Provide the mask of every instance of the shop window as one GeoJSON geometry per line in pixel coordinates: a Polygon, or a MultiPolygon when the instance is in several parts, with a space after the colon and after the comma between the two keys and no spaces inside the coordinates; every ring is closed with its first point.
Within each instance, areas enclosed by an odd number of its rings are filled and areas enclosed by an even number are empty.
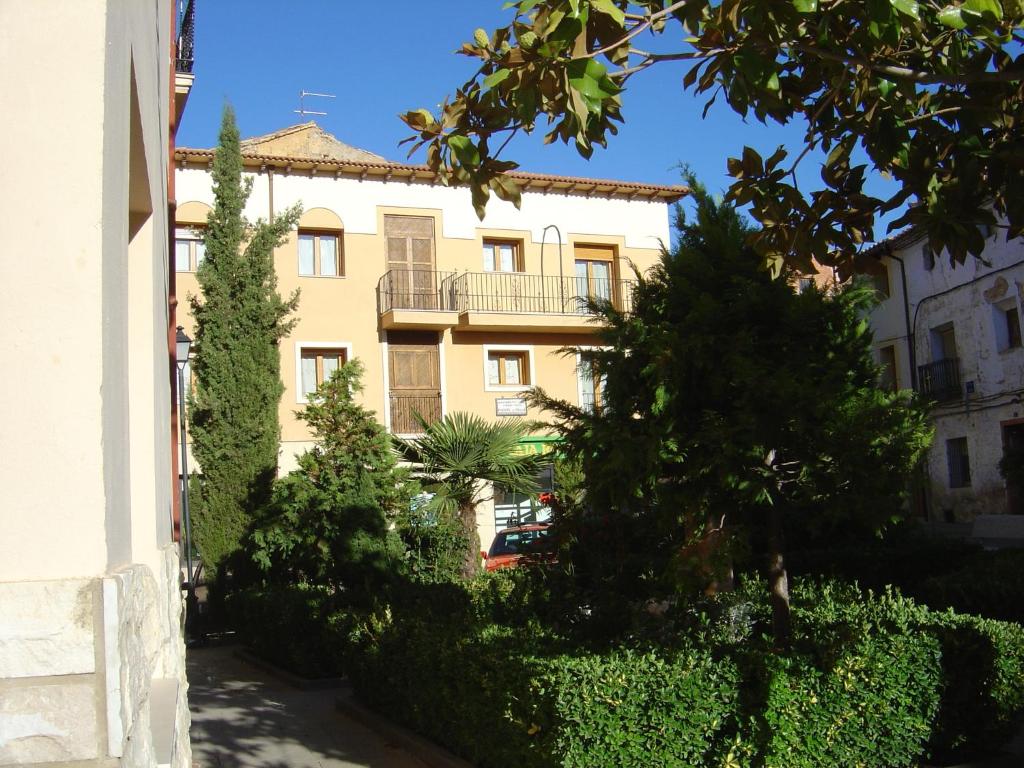
{"type": "Polygon", "coordinates": [[[500,532],[506,528],[531,523],[538,523],[550,520],[551,508],[540,501],[541,497],[554,491],[554,481],[553,466],[547,465],[534,477],[539,491],[536,496],[507,492],[499,485],[494,486],[494,510],[496,531],[500,532]]]}

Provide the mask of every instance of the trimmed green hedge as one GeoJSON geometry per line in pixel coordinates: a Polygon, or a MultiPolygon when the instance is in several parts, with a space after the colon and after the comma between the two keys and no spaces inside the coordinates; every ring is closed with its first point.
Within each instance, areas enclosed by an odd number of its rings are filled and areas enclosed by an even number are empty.
{"type": "Polygon", "coordinates": [[[863,598],[850,588],[815,587],[794,591],[794,644],[786,653],[773,652],[763,632],[767,609],[752,592],[730,597],[735,611],[719,604],[690,614],[689,628],[676,633],[677,642],[643,647],[586,648],[535,628],[524,630],[493,624],[486,603],[496,593],[477,587],[460,600],[406,596],[387,626],[374,636],[365,636],[352,674],[358,693],[371,705],[485,768],[604,768],[659,765],[806,768],[821,766],[912,766],[929,752],[947,758],[997,745],[1024,708],[1024,631],[1014,625],[951,614],[936,614],[892,593],[863,598]]]}
{"type": "Polygon", "coordinates": [[[360,696],[370,705],[485,768],[624,768],[659,765],[725,768],[816,768],[820,766],[911,766],[927,755],[949,761],[974,756],[1003,743],[1024,711],[1024,629],[1018,625],[928,609],[894,593],[864,596],[851,586],[796,584],[793,590],[793,644],[783,654],[772,650],[767,633],[770,612],[759,584],[678,613],[656,637],[635,637],[625,646],[589,646],[526,620],[529,606],[509,607],[523,595],[517,580],[495,576],[463,584],[413,584],[392,594],[388,607],[371,616],[340,609],[325,591],[303,586],[236,593],[227,604],[241,634],[259,655],[308,678],[348,672],[360,696]]]}
{"type": "Polygon", "coordinates": [[[1024,626],[950,612],[944,614],[934,613],[926,630],[940,641],[943,678],[942,706],[931,745],[934,753],[941,758],[950,759],[973,755],[1002,744],[1012,735],[1024,710],[1024,626]]]}
{"type": "Polygon", "coordinates": [[[300,584],[286,587],[253,588],[231,594],[224,602],[228,620],[249,648],[259,656],[284,669],[306,678],[334,677],[344,673],[350,646],[351,614],[332,611],[328,593],[325,589],[300,584]]]}
{"type": "Polygon", "coordinates": [[[957,612],[975,614],[988,618],[1024,624],[1024,550],[1007,550],[996,552],[980,552],[960,566],[932,576],[917,584],[908,585],[905,591],[935,609],[951,608],[957,612]]]}

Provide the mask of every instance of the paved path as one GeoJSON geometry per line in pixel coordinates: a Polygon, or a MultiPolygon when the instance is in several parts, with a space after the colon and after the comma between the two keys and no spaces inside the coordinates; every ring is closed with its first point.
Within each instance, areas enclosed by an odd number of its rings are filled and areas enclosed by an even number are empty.
{"type": "Polygon", "coordinates": [[[335,701],[344,690],[308,691],[300,690],[234,657],[232,647],[189,649],[188,656],[189,699],[192,720],[191,739],[194,768],[391,768],[425,768],[426,764],[370,730],[336,711],[335,701]]]}

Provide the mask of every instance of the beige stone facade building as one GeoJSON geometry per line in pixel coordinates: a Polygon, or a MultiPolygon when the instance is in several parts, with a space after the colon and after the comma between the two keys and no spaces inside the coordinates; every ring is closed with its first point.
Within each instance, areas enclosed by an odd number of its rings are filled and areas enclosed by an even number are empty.
{"type": "MultiPolygon", "coordinates": [[[[281,471],[295,467],[295,456],[310,446],[307,427],[294,416],[310,392],[342,361],[358,357],[366,368],[364,402],[394,434],[417,433],[416,412],[430,420],[455,411],[471,411],[491,420],[503,416],[539,417],[522,398],[532,386],[585,406],[600,400],[600,387],[562,347],[594,345],[596,325],[584,306],[588,296],[602,296],[627,306],[634,269],[649,270],[669,240],[668,205],[686,194],[682,187],[514,173],[523,188],[521,209],[493,199],[482,222],[473,211],[468,190],[444,187],[422,166],[400,164],[343,144],[311,122],[242,142],[245,175],[254,182],[246,217],[265,218],[300,202],[304,211],[296,233],[274,254],[280,292],[301,291],[297,325],[280,346],[285,393],[280,406],[282,429],[281,471]]],[[[212,150],[179,148],[175,155],[179,207],[176,256],[180,297],[198,292],[194,271],[202,256],[201,232],[212,204],[211,175],[212,150]]],[[[511,518],[523,516],[530,501],[498,494],[495,509],[482,504],[479,531],[485,544],[511,518]]],[[[540,433],[525,448],[543,452],[549,443],[540,433]]]]}
{"type": "Polygon", "coordinates": [[[924,232],[912,229],[880,243],[866,253],[865,265],[873,255],[877,267],[874,278],[882,300],[870,315],[877,358],[884,369],[884,384],[896,388],[917,390],[932,402],[930,413],[936,434],[925,463],[923,485],[916,499],[916,512],[932,522],[965,524],[982,515],[1024,514],[1024,489],[1007,482],[998,465],[1010,449],[1024,445],[1024,350],[1021,318],[1024,313],[1024,240],[1005,238],[1005,227],[985,228],[985,248],[980,258],[969,257],[965,264],[951,265],[947,254],[935,255],[928,247],[924,232]]]}
{"type": "Polygon", "coordinates": [[[137,766],[190,766],[176,515],[176,491],[172,423],[172,308],[170,157],[175,123],[190,87],[189,11],[179,17],[175,3],[102,0],[0,0],[0,125],[2,240],[0,247],[0,340],[5,372],[0,401],[0,488],[0,765],[137,766]]]}

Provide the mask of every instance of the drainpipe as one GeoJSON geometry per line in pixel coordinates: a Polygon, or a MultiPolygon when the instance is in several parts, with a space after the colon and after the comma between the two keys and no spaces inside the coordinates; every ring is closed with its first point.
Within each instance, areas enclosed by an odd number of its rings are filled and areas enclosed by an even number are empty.
{"type": "Polygon", "coordinates": [[[542,232],[542,238],[540,258],[541,262],[542,300],[544,297],[544,285],[543,281],[544,273],[544,246],[548,229],[554,229],[558,235],[559,259],[559,285],[560,303],[563,313],[565,308],[564,293],[564,279],[562,253],[562,236],[558,227],[554,224],[550,224],[545,226],[542,232]]]}
{"type": "Polygon", "coordinates": [[[273,179],[273,168],[268,166],[266,169],[268,176],[268,204],[269,208],[268,219],[269,223],[273,225],[274,217],[273,179]]]}
{"type": "Polygon", "coordinates": [[[911,388],[916,391],[917,387],[916,342],[915,335],[911,323],[909,308],[908,287],[904,259],[895,255],[891,245],[887,246],[888,256],[900,265],[905,321],[906,336],[908,341],[908,353],[910,366],[911,388]]]}
{"type": "Polygon", "coordinates": [[[180,417],[177,404],[176,347],[176,313],[178,302],[176,294],[175,240],[176,230],[175,154],[177,123],[175,81],[177,57],[177,23],[175,3],[170,3],[169,36],[168,132],[167,189],[167,243],[168,247],[166,352],[168,364],[169,386],[170,445],[171,515],[172,540],[176,542],[180,539],[181,514],[180,473],[178,463],[178,421],[180,417]]]}

